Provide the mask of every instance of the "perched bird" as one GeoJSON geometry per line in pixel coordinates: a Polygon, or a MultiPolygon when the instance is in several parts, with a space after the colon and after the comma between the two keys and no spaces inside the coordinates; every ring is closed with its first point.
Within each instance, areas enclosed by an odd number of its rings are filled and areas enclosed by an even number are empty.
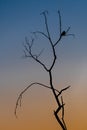
{"type": "Polygon", "coordinates": [[[66,35],[66,31],[63,31],[61,34],[61,36],[65,36],[66,35]]]}

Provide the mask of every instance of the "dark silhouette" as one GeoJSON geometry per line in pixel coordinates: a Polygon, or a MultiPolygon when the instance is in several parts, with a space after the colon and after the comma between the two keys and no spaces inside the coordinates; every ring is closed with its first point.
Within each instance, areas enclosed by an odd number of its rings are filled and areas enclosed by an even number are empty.
{"type": "Polygon", "coordinates": [[[53,83],[52,70],[54,66],[57,59],[56,52],[56,50],[55,50],[57,46],[61,40],[64,35],[64,37],[70,35],[75,36],[72,34],[68,34],[68,33],[70,29],[70,27],[68,27],[68,29],[66,31],[61,29],[62,25],[61,20],[61,16],[60,11],[58,11],[59,21],[59,38],[55,41],[57,42],[53,42],[53,41],[50,35],[48,24],[47,17],[48,11],[45,11],[40,14],[44,16],[46,31],[46,33],[40,31],[36,31],[32,33],[35,34],[40,34],[48,40],[52,49],[53,58],[52,63],[52,65],[51,63],[49,67],[48,67],[41,61],[39,57],[40,57],[43,52],[43,50],[41,50],[41,52],[37,55],[33,54],[32,49],[32,47],[34,43],[35,39],[33,37],[30,43],[26,37],[25,39],[24,50],[24,54],[25,58],[31,58],[33,59],[40,64],[49,75],[49,78],[50,86],[45,85],[41,83],[35,82],[31,84],[27,87],[20,93],[18,98],[16,102],[15,112],[16,118],[17,116],[17,108],[19,104],[21,107],[21,102],[23,94],[31,87],[34,85],[39,85],[43,87],[47,88],[51,90],[53,94],[57,104],[57,107],[55,111],[54,112],[55,117],[57,121],[61,127],[62,130],[67,130],[67,128],[64,118],[64,110],[65,102],[64,104],[62,93],[66,91],[66,90],[70,88],[70,86],[63,88],[59,91],[60,90],[55,89],[53,83]],[[61,116],[60,118],[59,113],[61,110],[61,116]]]}

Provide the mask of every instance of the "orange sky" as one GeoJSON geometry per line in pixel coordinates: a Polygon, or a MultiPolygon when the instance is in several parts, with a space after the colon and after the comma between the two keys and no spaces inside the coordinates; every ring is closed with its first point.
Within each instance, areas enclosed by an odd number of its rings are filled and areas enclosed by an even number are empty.
{"type": "MultiPolygon", "coordinates": [[[[38,89],[41,94],[39,95],[37,90],[36,89],[32,89],[26,93],[26,94],[23,98],[22,103],[22,107],[20,108],[18,108],[18,119],[15,118],[14,113],[13,114],[16,98],[16,93],[15,89],[9,92],[5,92],[6,94],[7,95],[2,95],[0,100],[3,101],[1,106],[0,113],[0,129],[3,130],[10,130],[12,129],[17,130],[21,129],[22,130],[26,129],[27,130],[31,129],[34,130],[34,129],[41,130],[49,130],[47,129],[54,130],[52,129],[58,130],[56,129],[61,130],[53,114],[53,110],[55,110],[56,106],[55,101],[50,90],[45,90],[44,88],[40,88],[38,89]]],[[[66,103],[65,108],[65,117],[68,129],[71,130],[75,129],[84,130],[87,128],[87,122],[86,124],[87,118],[87,111],[86,113],[87,107],[86,101],[87,97],[87,93],[85,90],[84,92],[85,85],[82,89],[79,85],[78,90],[77,90],[73,88],[64,94],[65,102],[66,103]]]]}

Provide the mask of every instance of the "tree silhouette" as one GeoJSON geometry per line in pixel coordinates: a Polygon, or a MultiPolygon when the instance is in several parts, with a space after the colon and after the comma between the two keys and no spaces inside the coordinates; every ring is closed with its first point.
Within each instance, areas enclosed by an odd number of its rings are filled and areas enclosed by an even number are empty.
{"type": "Polygon", "coordinates": [[[21,92],[18,97],[16,102],[15,113],[16,118],[17,116],[17,109],[19,104],[21,107],[21,102],[23,95],[28,89],[34,85],[41,85],[39,86],[44,87],[50,89],[52,92],[56,101],[57,107],[55,111],[54,109],[54,114],[57,121],[61,127],[62,130],[67,130],[67,128],[64,118],[64,110],[65,102],[64,104],[62,93],[66,91],[66,90],[70,88],[70,86],[62,88],[60,91],[56,89],[55,88],[53,84],[52,70],[54,66],[57,59],[56,50],[57,45],[58,45],[63,37],[69,36],[71,36],[69,35],[74,36],[73,34],[69,34],[70,27],[67,28],[67,30],[62,30],[62,26],[61,17],[60,11],[58,11],[59,23],[59,38],[55,41],[57,42],[53,42],[52,37],[51,37],[48,25],[48,21],[47,17],[48,11],[45,11],[40,14],[43,15],[45,21],[46,33],[39,31],[37,31],[33,32],[33,35],[39,34],[43,36],[43,37],[47,39],[50,44],[52,51],[53,57],[52,62],[49,66],[48,68],[39,58],[43,52],[43,50],[41,50],[41,51],[38,55],[34,54],[33,55],[32,49],[33,43],[34,45],[35,38],[32,38],[30,42],[27,38],[25,38],[24,51],[24,57],[27,58],[31,58],[40,64],[49,75],[49,79],[50,85],[48,86],[44,84],[36,82],[32,83],[21,92]],[[60,118],[59,113],[61,110],[61,116],[60,118]]]}

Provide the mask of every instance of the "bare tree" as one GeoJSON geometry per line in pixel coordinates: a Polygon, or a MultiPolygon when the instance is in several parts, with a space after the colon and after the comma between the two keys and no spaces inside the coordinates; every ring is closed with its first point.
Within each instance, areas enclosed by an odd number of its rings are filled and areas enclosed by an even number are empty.
{"type": "Polygon", "coordinates": [[[32,38],[30,42],[29,41],[26,37],[25,39],[24,50],[24,57],[27,58],[31,58],[40,64],[49,75],[49,79],[50,85],[48,86],[44,84],[36,82],[32,83],[27,87],[20,93],[18,98],[17,98],[15,110],[15,115],[17,118],[17,109],[19,104],[21,107],[21,102],[23,95],[28,89],[34,85],[41,85],[39,86],[47,88],[51,90],[53,94],[57,104],[57,107],[55,111],[54,112],[55,117],[57,121],[61,127],[62,130],[67,130],[67,128],[64,118],[64,110],[65,102],[64,104],[62,93],[66,91],[66,90],[70,88],[70,86],[63,88],[59,91],[60,90],[55,89],[53,83],[52,70],[54,66],[57,59],[56,52],[56,48],[59,43],[63,37],[69,36],[71,36],[69,35],[74,36],[73,34],[69,34],[70,27],[67,28],[67,30],[62,30],[62,26],[61,17],[60,11],[58,11],[59,23],[59,38],[55,41],[57,42],[53,42],[53,41],[50,34],[48,23],[47,17],[48,11],[45,11],[40,14],[44,16],[46,31],[46,33],[40,31],[36,31],[32,33],[35,34],[39,34],[43,36],[43,37],[47,39],[50,44],[52,51],[53,56],[52,63],[48,68],[40,59],[41,53],[42,55],[43,49],[38,55],[34,54],[33,55],[32,49],[33,43],[34,45],[35,38],[32,38]],[[59,113],[61,110],[61,116],[60,118],[59,113]]]}

